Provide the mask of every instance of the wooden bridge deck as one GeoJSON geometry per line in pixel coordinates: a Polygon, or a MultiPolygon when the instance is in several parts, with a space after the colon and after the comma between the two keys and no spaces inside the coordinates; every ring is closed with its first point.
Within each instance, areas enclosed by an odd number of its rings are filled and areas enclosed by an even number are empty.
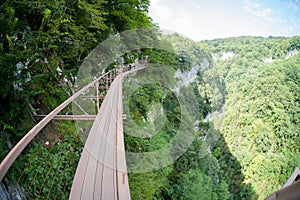
{"type": "Polygon", "coordinates": [[[124,147],[122,116],[122,78],[123,74],[119,74],[113,82],[105,98],[97,115],[88,137],[76,171],[70,195],[70,199],[101,199],[105,200],[110,199],[130,199],[128,180],[126,168],[126,163],[124,147]]]}

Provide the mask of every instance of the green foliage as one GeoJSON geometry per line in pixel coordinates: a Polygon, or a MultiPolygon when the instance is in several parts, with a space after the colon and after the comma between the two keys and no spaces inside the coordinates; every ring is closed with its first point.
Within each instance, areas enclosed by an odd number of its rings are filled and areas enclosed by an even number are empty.
{"type": "MultiPolygon", "coordinates": [[[[173,199],[182,199],[197,200],[202,199],[204,200],[209,199],[213,200],[214,199],[218,199],[218,198],[217,194],[213,191],[213,183],[210,177],[204,174],[199,171],[194,170],[190,170],[186,172],[178,175],[178,183],[173,186],[171,191],[169,191],[173,194],[170,194],[172,200],[173,199]]],[[[222,199],[228,199],[228,193],[227,196],[223,196],[222,199]]]]}
{"type": "Polygon", "coordinates": [[[129,180],[131,199],[143,199],[150,200],[154,198],[155,194],[159,191],[160,187],[165,187],[166,178],[169,172],[170,174],[171,168],[169,167],[158,170],[146,173],[142,173],[134,174],[136,173],[130,174],[129,175],[129,180]]]}
{"type": "Polygon", "coordinates": [[[290,45],[289,50],[299,50],[300,48],[300,36],[295,36],[291,38],[290,37],[289,43],[290,45]]]}
{"type": "MultiPolygon", "coordinates": [[[[171,165],[167,168],[151,172],[139,174],[129,174],[129,178],[131,197],[135,199],[199,199],[202,195],[204,199],[229,199],[229,194],[228,185],[224,179],[220,177],[221,174],[218,162],[213,156],[208,156],[209,152],[207,146],[209,146],[208,142],[203,145],[203,140],[198,138],[204,133],[200,133],[194,139],[193,143],[183,155],[171,165]],[[198,191],[202,186],[206,187],[207,183],[209,185],[202,191],[198,191]],[[207,190],[209,196],[204,196],[202,192],[207,190]],[[185,173],[193,168],[190,176],[185,173]],[[189,180],[193,183],[185,183],[189,180]],[[194,187],[190,188],[191,184],[194,187]],[[190,193],[189,189],[193,190],[190,193]]],[[[176,134],[180,123],[180,109],[182,113],[184,105],[179,105],[175,94],[157,84],[147,84],[136,89],[131,96],[129,102],[126,102],[126,97],[124,104],[128,105],[128,110],[123,111],[134,120],[138,127],[127,127],[130,131],[130,135],[125,134],[125,143],[127,151],[139,153],[144,152],[150,152],[164,148],[168,144],[169,144],[176,134]],[[158,118],[158,123],[154,120],[150,119],[153,106],[157,104],[163,108],[166,119],[162,119],[158,118]],[[141,135],[146,127],[151,137],[142,138],[131,136],[134,135],[141,135]],[[159,123],[164,122],[163,127],[159,132],[155,132],[159,123]]],[[[157,63],[168,66],[172,66],[174,70],[184,72],[191,70],[191,62],[183,58],[189,58],[184,51],[181,55],[176,55],[163,51],[155,50],[151,52],[151,64],[157,63]]],[[[168,82],[168,78],[159,74],[167,74],[173,77],[176,71],[163,68],[156,71],[158,82],[168,82]]],[[[200,107],[206,107],[209,103],[204,103],[198,91],[197,79],[192,85],[195,89],[191,91],[182,89],[184,96],[190,96],[190,92],[194,92],[199,99],[200,107]]],[[[124,89],[126,92],[133,84],[127,84],[126,79],[124,89]]],[[[206,109],[201,109],[200,118],[206,115],[206,109]]],[[[201,122],[201,127],[205,130],[206,124],[201,122]]],[[[203,59],[203,57],[198,57],[199,64],[203,59]]],[[[180,140],[178,146],[181,146],[184,141],[180,140]]],[[[143,164],[147,165],[148,160],[144,160],[143,164]]],[[[193,52],[201,52],[201,49],[197,49],[193,52]]],[[[127,120],[125,120],[123,125],[127,126],[127,120]]],[[[160,109],[154,109],[157,113],[160,109]]],[[[163,152],[168,154],[171,152],[163,152]]],[[[131,163],[126,164],[131,166],[131,163]]]]}
{"type": "Polygon", "coordinates": [[[230,185],[233,198],[238,199],[245,198],[262,199],[276,190],[287,180],[295,166],[295,163],[289,166],[285,163],[298,158],[299,150],[298,146],[299,142],[299,72],[299,54],[291,56],[290,51],[297,50],[298,36],[291,38],[273,38],[245,37],[222,39],[204,42],[213,53],[214,61],[214,66],[205,73],[212,73],[212,77],[217,77],[225,87],[225,92],[221,92],[224,100],[224,109],[226,114],[222,130],[222,134],[225,139],[232,154],[241,165],[241,169],[237,168],[232,170],[227,163],[222,161],[224,156],[228,159],[227,152],[223,152],[217,147],[214,152],[218,159],[225,176],[227,176],[230,185]],[[256,194],[251,193],[251,188],[238,186],[242,183],[250,184],[256,194]],[[232,52],[232,57],[224,57],[228,52],[232,52]],[[236,175],[242,173],[242,177],[236,175]],[[283,172],[284,176],[280,176],[283,172]]]}
{"type": "MultiPolygon", "coordinates": [[[[29,104],[33,105],[38,113],[45,114],[56,107],[67,98],[69,89],[63,82],[64,78],[71,79],[76,73],[80,65],[93,48],[112,34],[129,29],[144,28],[153,26],[147,14],[149,4],[149,0],[127,2],[119,1],[93,0],[73,1],[67,0],[49,1],[41,0],[33,1],[29,0],[15,1],[6,0],[1,2],[0,9],[0,117],[0,159],[3,159],[8,152],[34,124],[30,112],[29,104]],[[57,73],[58,66],[62,69],[62,76],[57,73]]],[[[70,175],[74,172],[76,164],[70,166],[67,159],[74,158],[74,164],[79,160],[78,142],[64,134],[62,141],[56,144],[47,161],[43,164],[42,160],[48,153],[46,148],[35,145],[30,146],[15,163],[8,176],[12,182],[16,181],[28,159],[24,157],[29,157],[38,151],[40,157],[36,157],[24,174],[25,181],[21,183],[26,189],[30,188],[30,181],[35,180],[30,189],[31,195],[34,199],[67,199],[71,182],[70,175]],[[51,187],[59,193],[48,194],[51,187]],[[52,179],[56,176],[60,179],[53,185],[52,179]],[[36,167],[39,178],[35,179],[36,167]],[[70,152],[70,148],[75,150],[70,152]],[[41,182],[46,179],[45,183],[41,182]],[[48,169],[52,166],[52,170],[48,169]]],[[[72,125],[63,123],[60,132],[73,132],[72,125]]]]}
{"type": "Polygon", "coordinates": [[[152,26],[150,19],[147,15],[148,9],[150,4],[150,0],[109,0],[106,6],[107,6],[108,15],[107,19],[107,23],[110,28],[111,28],[116,32],[120,32],[137,28],[145,28],[151,26],[152,26]]]}

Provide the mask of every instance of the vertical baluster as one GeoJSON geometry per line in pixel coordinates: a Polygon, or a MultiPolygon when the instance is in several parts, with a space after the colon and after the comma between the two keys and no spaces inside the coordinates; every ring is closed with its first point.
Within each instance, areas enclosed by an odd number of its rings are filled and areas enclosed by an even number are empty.
{"type": "Polygon", "coordinates": [[[95,86],[96,90],[96,97],[97,109],[97,113],[98,113],[100,109],[99,104],[99,82],[98,80],[95,84],[96,88],[95,86]]]}
{"type": "Polygon", "coordinates": [[[106,85],[106,94],[108,91],[109,86],[108,79],[108,73],[105,77],[106,85]]]}

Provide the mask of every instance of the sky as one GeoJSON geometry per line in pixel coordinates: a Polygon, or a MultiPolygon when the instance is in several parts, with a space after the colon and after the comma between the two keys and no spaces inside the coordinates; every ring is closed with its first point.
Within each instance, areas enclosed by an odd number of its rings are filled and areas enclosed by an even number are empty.
{"type": "Polygon", "coordinates": [[[161,29],[176,32],[196,41],[207,40],[218,38],[223,38],[248,35],[253,36],[261,36],[265,37],[272,36],[284,36],[288,37],[296,35],[300,35],[300,0],[151,0],[149,15],[153,20],[153,22],[158,24],[161,29]]]}

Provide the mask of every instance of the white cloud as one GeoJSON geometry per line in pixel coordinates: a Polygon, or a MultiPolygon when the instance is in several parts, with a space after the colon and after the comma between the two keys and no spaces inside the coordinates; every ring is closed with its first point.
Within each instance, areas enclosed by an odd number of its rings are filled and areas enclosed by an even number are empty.
{"type": "MultiPolygon", "coordinates": [[[[192,0],[183,4],[183,3],[177,1],[159,0],[151,0],[150,15],[154,21],[159,23],[159,26],[163,29],[167,29],[175,31],[188,37],[194,40],[198,40],[218,38],[223,38],[231,36],[249,35],[250,31],[256,36],[262,33],[256,28],[254,23],[249,24],[250,20],[239,14],[234,12],[236,10],[227,6],[224,2],[222,3],[214,4],[219,0],[214,0],[214,3],[201,2],[201,1],[192,0]],[[230,8],[230,11],[226,10],[230,8]]],[[[233,1],[240,1],[238,0],[230,0],[233,1]]]]}
{"type": "MultiPolygon", "coordinates": [[[[168,29],[179,33],[197,41],[206,39],[223,38],[245,35],[260,36],[266,36],[273,35],[273,36],[286,35],[291,36],[291,31],[295,30],[299,32],[299,17],[294,21],[286,17],[286,15],[279,12],[285,8],[277,5],[277,7],[270,4],[256,3],[257,0],[229,0],[225,1],[213,0],[206,1],[200,0],[191,0],[187,1],[179,0],[151,0],[151,4],[149,14],[155,23],[158,23],[161,29],[168,29]],[[293,30],[290,26],[294,28],[293,30]]],[[[290,12],[287,16],[291,17],[290,12]]],[[[283,4],[287,6],[285,3],[280,3],[283,4]]]]}
{"type": "Polygon", "coordinates": [[[250,0],[245,0],[244,10],[249,13],[257,17],[260,17],[272,23],[276,23],[276,19],[275,21],[271,16],[271,15],[273,11],[271,8],[264,8],[258,3],[251,2],[250,0]]]}

